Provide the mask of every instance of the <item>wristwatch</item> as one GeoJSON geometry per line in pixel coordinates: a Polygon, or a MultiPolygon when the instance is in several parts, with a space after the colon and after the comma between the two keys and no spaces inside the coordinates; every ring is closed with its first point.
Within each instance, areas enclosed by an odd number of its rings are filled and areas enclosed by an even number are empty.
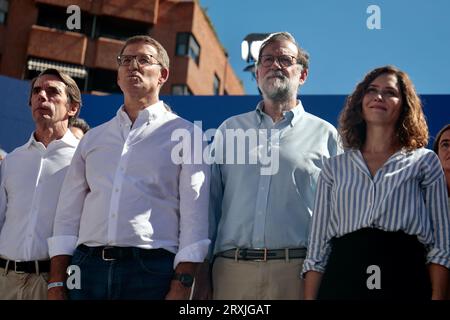
{"type": "Polygon", "coordinates": [[[183,286],[188,288],[192,287],[194,281],[194,277],[190,274],[186,273],[175,273],[173,277],[174,280],[176,280],[180,281],[183,286]]]}

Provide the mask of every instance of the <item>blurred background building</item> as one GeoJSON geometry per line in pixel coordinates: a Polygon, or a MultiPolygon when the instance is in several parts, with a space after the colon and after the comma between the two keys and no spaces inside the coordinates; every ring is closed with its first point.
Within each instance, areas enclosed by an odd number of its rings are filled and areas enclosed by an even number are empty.
{"type": "Polygon", "coordinates": [[[228,60],[227,52],[221,44],[207,15],[196,0],[0,0],[0,74],[19,79],[31,79],[41,71],[49,67],[55,67],[64,70],[73,77],[83,91],[96,94],[120,92],[116,82],[116,58],[126,38],[139,34],[148,34],[158,40],[167,49],[171,62],[171,74],[168,81],[162,89],[161,95],[244,95],[243,85],[233,70],[228,60]],[[66,11],[71,4],[81,8],[80,29],[69,30],[67,22],[73,13],[66,11]]]}

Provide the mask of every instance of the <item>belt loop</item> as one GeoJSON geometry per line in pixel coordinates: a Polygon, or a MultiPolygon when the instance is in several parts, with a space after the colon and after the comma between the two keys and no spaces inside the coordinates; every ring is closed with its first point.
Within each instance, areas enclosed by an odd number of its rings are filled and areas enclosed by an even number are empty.
{"type": "Polygon", "coordinates": [[[289,262],[290,259],[289,254],[289,248],[285,248],[284,251],[285,249],[285,261],[288,262],[289,262]]]}
{"type": "Polygon", "coordinates": [[[40,273],[39,266],[39,261],[36,260],[34,261],[35,265],[35,270],[37,275],[41,274],[40,273]]]}
{"type": "Polygon", "coordinates": [[[2,275],[6,276],[8,273],[9,266],[10,260],[6,260],[6,264],[4,270],[4,274],[2,275]]]}
{"type": "Polygon", "coordinates": [[[235,251],[234,259],[237,263],[238,259],[239,253],[239,248],[236,248],[235,251]]]}
{"type": "Polygon", "coordinates": [[[267,257],[268,249],[266,248],[264,248],[264,256],[263,261],[266,262],[267,262],[267,257]]]}

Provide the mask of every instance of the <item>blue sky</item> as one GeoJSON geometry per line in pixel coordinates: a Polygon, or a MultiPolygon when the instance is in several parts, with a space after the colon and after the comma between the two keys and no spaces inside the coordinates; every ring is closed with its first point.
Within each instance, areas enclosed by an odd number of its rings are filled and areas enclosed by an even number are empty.
{"type": "Polygon", "coordinates": [[[207,12],[224,47],[228,50],[230,62],[238,76],[244,83],[246,94],[257,94],[256,83],[248,72],[242,71],[247,64],[241,57],[241,42],[248,33],[266,33],[284,31],[292,33],[297,40],[310,54],[310,64],[309,77],[305,85],[299,91],[303,94],[348,94],[370,69],[387,64],[395,65],[409,74],[420,94],[450,94],[450,0],[444,0],[278,0],[200,0],[200,4],[207,12]],[[381,29],[368,30],[366,23],[371,14],[366,12],[369,5],[377,5],[380,9],[381,29]]]}

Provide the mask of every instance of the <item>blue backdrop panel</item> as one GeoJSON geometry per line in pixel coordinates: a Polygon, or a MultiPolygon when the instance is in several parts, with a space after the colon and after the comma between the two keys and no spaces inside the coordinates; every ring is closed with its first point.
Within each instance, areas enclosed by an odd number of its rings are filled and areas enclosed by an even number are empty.
{"type": "MultiPolygon", "coordinates": [[[[0,107],[0,147],[9,152],[26,142],[34,128],[28,105],[29,82],[0,76],[0,92],[1,96],[0,107]]],[[[228,117],[255,109],[256,105],[260,100],[259,96],[253,95],[251,96],[163,96],[162,100],[172,107],[174,111],[182,117],[192,121],[202,121],[202,129],[216,128],[228,117]]],[[[93,127],[113,118],[123,101],[122,95],[97,96],[85,94],[83,98],[83,107],[80,115],[93,127]]],[[[304,106],[307,111],[320,117],[336,126],[339,114],[344,104],[346,96],[342,95],[306,95],[301,97],[304,106]]],[[[431,136],[434,137],[439,129],[450,122],[450,95],[423,95],[422,98],[431,136]]]]}

